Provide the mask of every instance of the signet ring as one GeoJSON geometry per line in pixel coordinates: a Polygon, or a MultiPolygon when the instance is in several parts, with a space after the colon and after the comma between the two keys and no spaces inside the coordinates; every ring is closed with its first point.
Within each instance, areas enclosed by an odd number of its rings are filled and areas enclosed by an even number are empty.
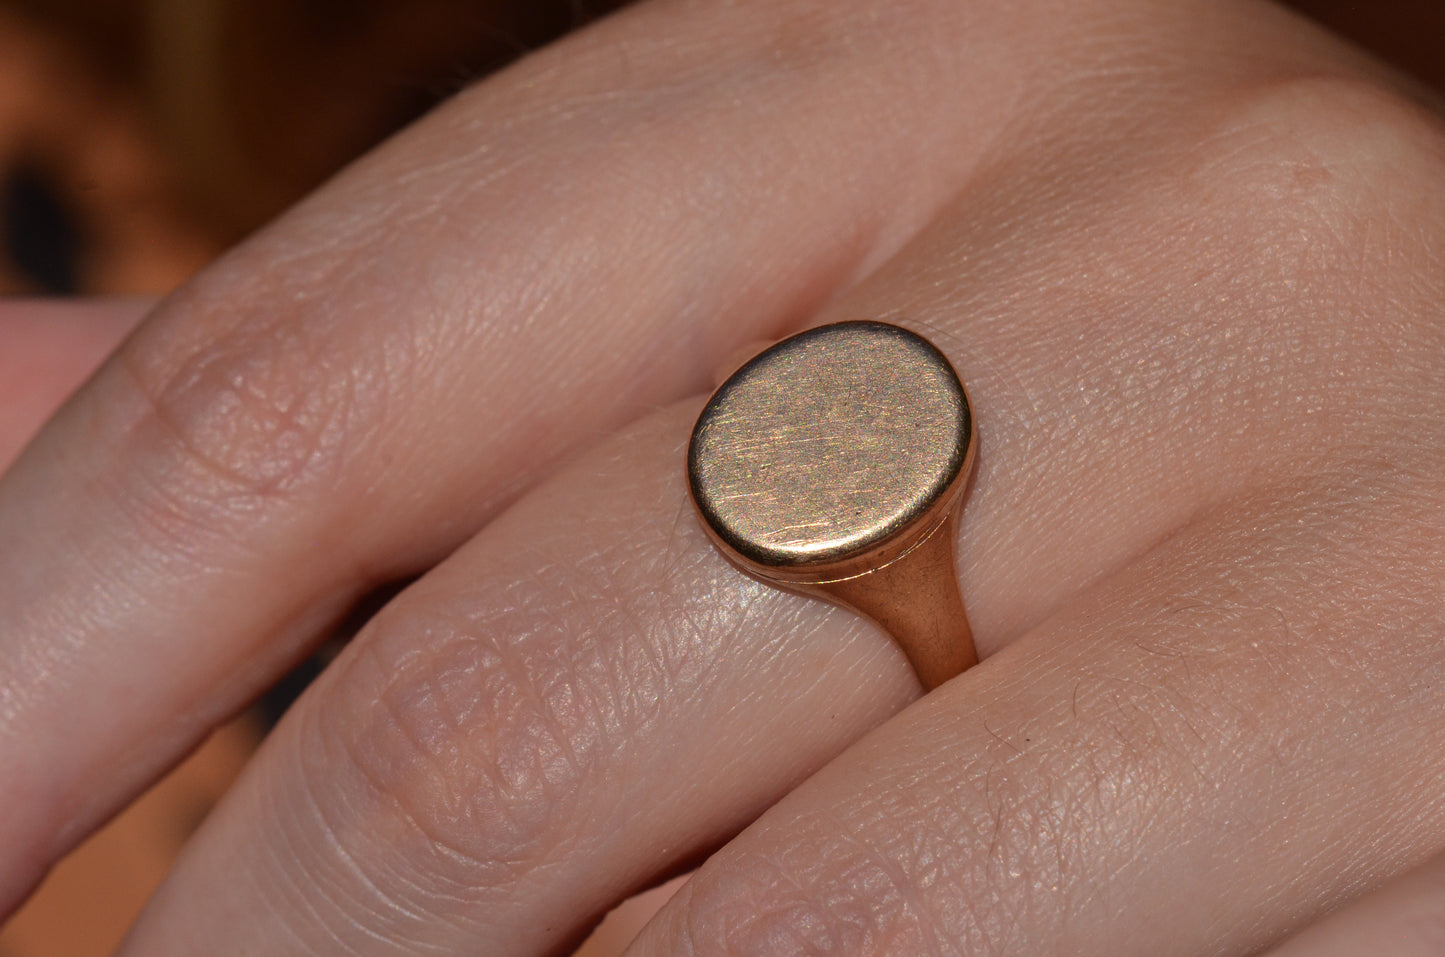
{"type": "Polygon", "coordinates": [[[689,491],[709,537],[736,567],[769,584],[845,606],[875,622],[900,645],[925,689],[932,689],[972,666],[977,658],[957,579],[953,546],[958,513],[976,455],[977,430],[964,386],[947,358],[931,342],[900,326],[874,321],[850,321],[815,327],[774,344],[741,366],[715,391],[696,422],[687,451],[689,491]]]}

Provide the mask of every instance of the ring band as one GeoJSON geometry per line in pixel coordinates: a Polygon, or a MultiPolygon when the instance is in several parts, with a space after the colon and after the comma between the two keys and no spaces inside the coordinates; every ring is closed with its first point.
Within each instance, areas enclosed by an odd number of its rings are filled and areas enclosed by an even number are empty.
{"type": "Polygon", "coordinates": [[[769,584],[841,604],[875,621],[900,645],[925,688],[930,690],[972,666],[977,659],[957,581],[953,549],[957,516],[975,458],[977,431],[964,386],[945,356],[928,341],[898,325],[859,320],[820,326],[783,340],[748,361],[717,389],[698,418],[689,444],[687,466],[690,493],[707,532],[725,556],[745,572],[769,584]]]}

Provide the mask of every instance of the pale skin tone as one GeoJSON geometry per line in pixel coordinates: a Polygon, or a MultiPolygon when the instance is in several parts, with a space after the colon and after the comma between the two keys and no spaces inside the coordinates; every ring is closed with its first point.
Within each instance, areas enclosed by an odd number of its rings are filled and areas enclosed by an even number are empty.
{"type": "MultiPolygon", "coordinates": [[[[417,574],[277,728],[134,929],[123,954],[559,954],[628,893],[707,860],[628,952],[632,955],[1255,954],[1337,910],[1281,953],[1435,953],[1445,912],[1438,853],[1445,849],[1445,429],[1445,130],[1423,94],[1280,9],[1256,2],[692,0],[639,5],[471,89],[353,168],[154,311],[0,481],[0,907],[14,907],[53,861],[298,659],[360,593],[417,574]],[[933,338],[967,381],[982,435],[979,470],[957,538],[961,582],[984,663],[926,697],[887,636],[845,612],[771,590],[740,575],[712,550],[685,501],[681,447],[713,375],[739,347],[814,323],[862,316],[897,320],[933,338]]],[[[79,359],[9,391],[57,399],[86,363],[79,359]]],[[[86,314],[94,356],[130,321],[124,308],[86,314]]],[[[14,333],[4,333],[35,356],[56,332],[14,333]]]]}

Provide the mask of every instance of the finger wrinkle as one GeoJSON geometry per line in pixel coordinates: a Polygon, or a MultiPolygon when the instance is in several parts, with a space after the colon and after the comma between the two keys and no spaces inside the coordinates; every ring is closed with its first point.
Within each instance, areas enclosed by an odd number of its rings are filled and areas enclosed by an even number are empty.
{"type": "Polygon", "coordinates": [[[402,860],[428,860],[439,849],[450,853],[458,867],[445,867],[438,876],[451,875],[447,883],[472,888],[474,893],[510,884],[548,854],[561,833],[555,824],[565,818],[587,769],[577,755],[591,753],[591,722],[565,718],[567,729],[558,729],[559,714],[584,712],[567,681],[553,683],[529,673],[492,642],[463,637],[433,647],[425,660],[388,679],[376,700],[379,707],[357,732],[347,733],[350,760],[370,783],[376,799],[396,808],[416,838],[394,844],[402,860]]]}
{"type": "Polygon", "coordinates": [[[149,387],[125,352],[118,363],[149,408],[149,427],[139,431],[153,483],[185,497],[188,511],[253,512],[258,503],[294,498],[299,489],[333,484],[348,459],[347,432],[358,390],[352,378],[322,355],[308,355],[294,336],[269,344],[261,352],[224,350],[191,358],[159,391],[149,387]]]}

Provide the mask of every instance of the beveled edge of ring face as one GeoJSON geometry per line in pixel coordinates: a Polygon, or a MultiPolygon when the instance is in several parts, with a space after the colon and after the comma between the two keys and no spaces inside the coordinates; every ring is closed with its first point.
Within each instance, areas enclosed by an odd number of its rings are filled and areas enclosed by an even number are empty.
{"type": "Polygon", "coordinates": [[[819,326],[778,342],[747,362],[716,390],[695,423],[688,449],[688,488],[707,534],[731,562],[758,578],[785,584],[824,584],[856,577],[897,560],[933,533],[956,508],[972,471],[977,445],[977,429],[965,387],[945,355],[926,339],[903,327],[864,319],[819,326]],[[927,363],[928,378],[950,391],[957,421],[947,427],[939,474],[897,520],[874,536],[825,554],[820,558],[779,556],[734,533],[698,490],[706,485],[703,471],[709,463],[699,462],[699,436],[728,391],[769,363],[817,339],[855,331],[864,335],[903,338],[927,363]]]}

